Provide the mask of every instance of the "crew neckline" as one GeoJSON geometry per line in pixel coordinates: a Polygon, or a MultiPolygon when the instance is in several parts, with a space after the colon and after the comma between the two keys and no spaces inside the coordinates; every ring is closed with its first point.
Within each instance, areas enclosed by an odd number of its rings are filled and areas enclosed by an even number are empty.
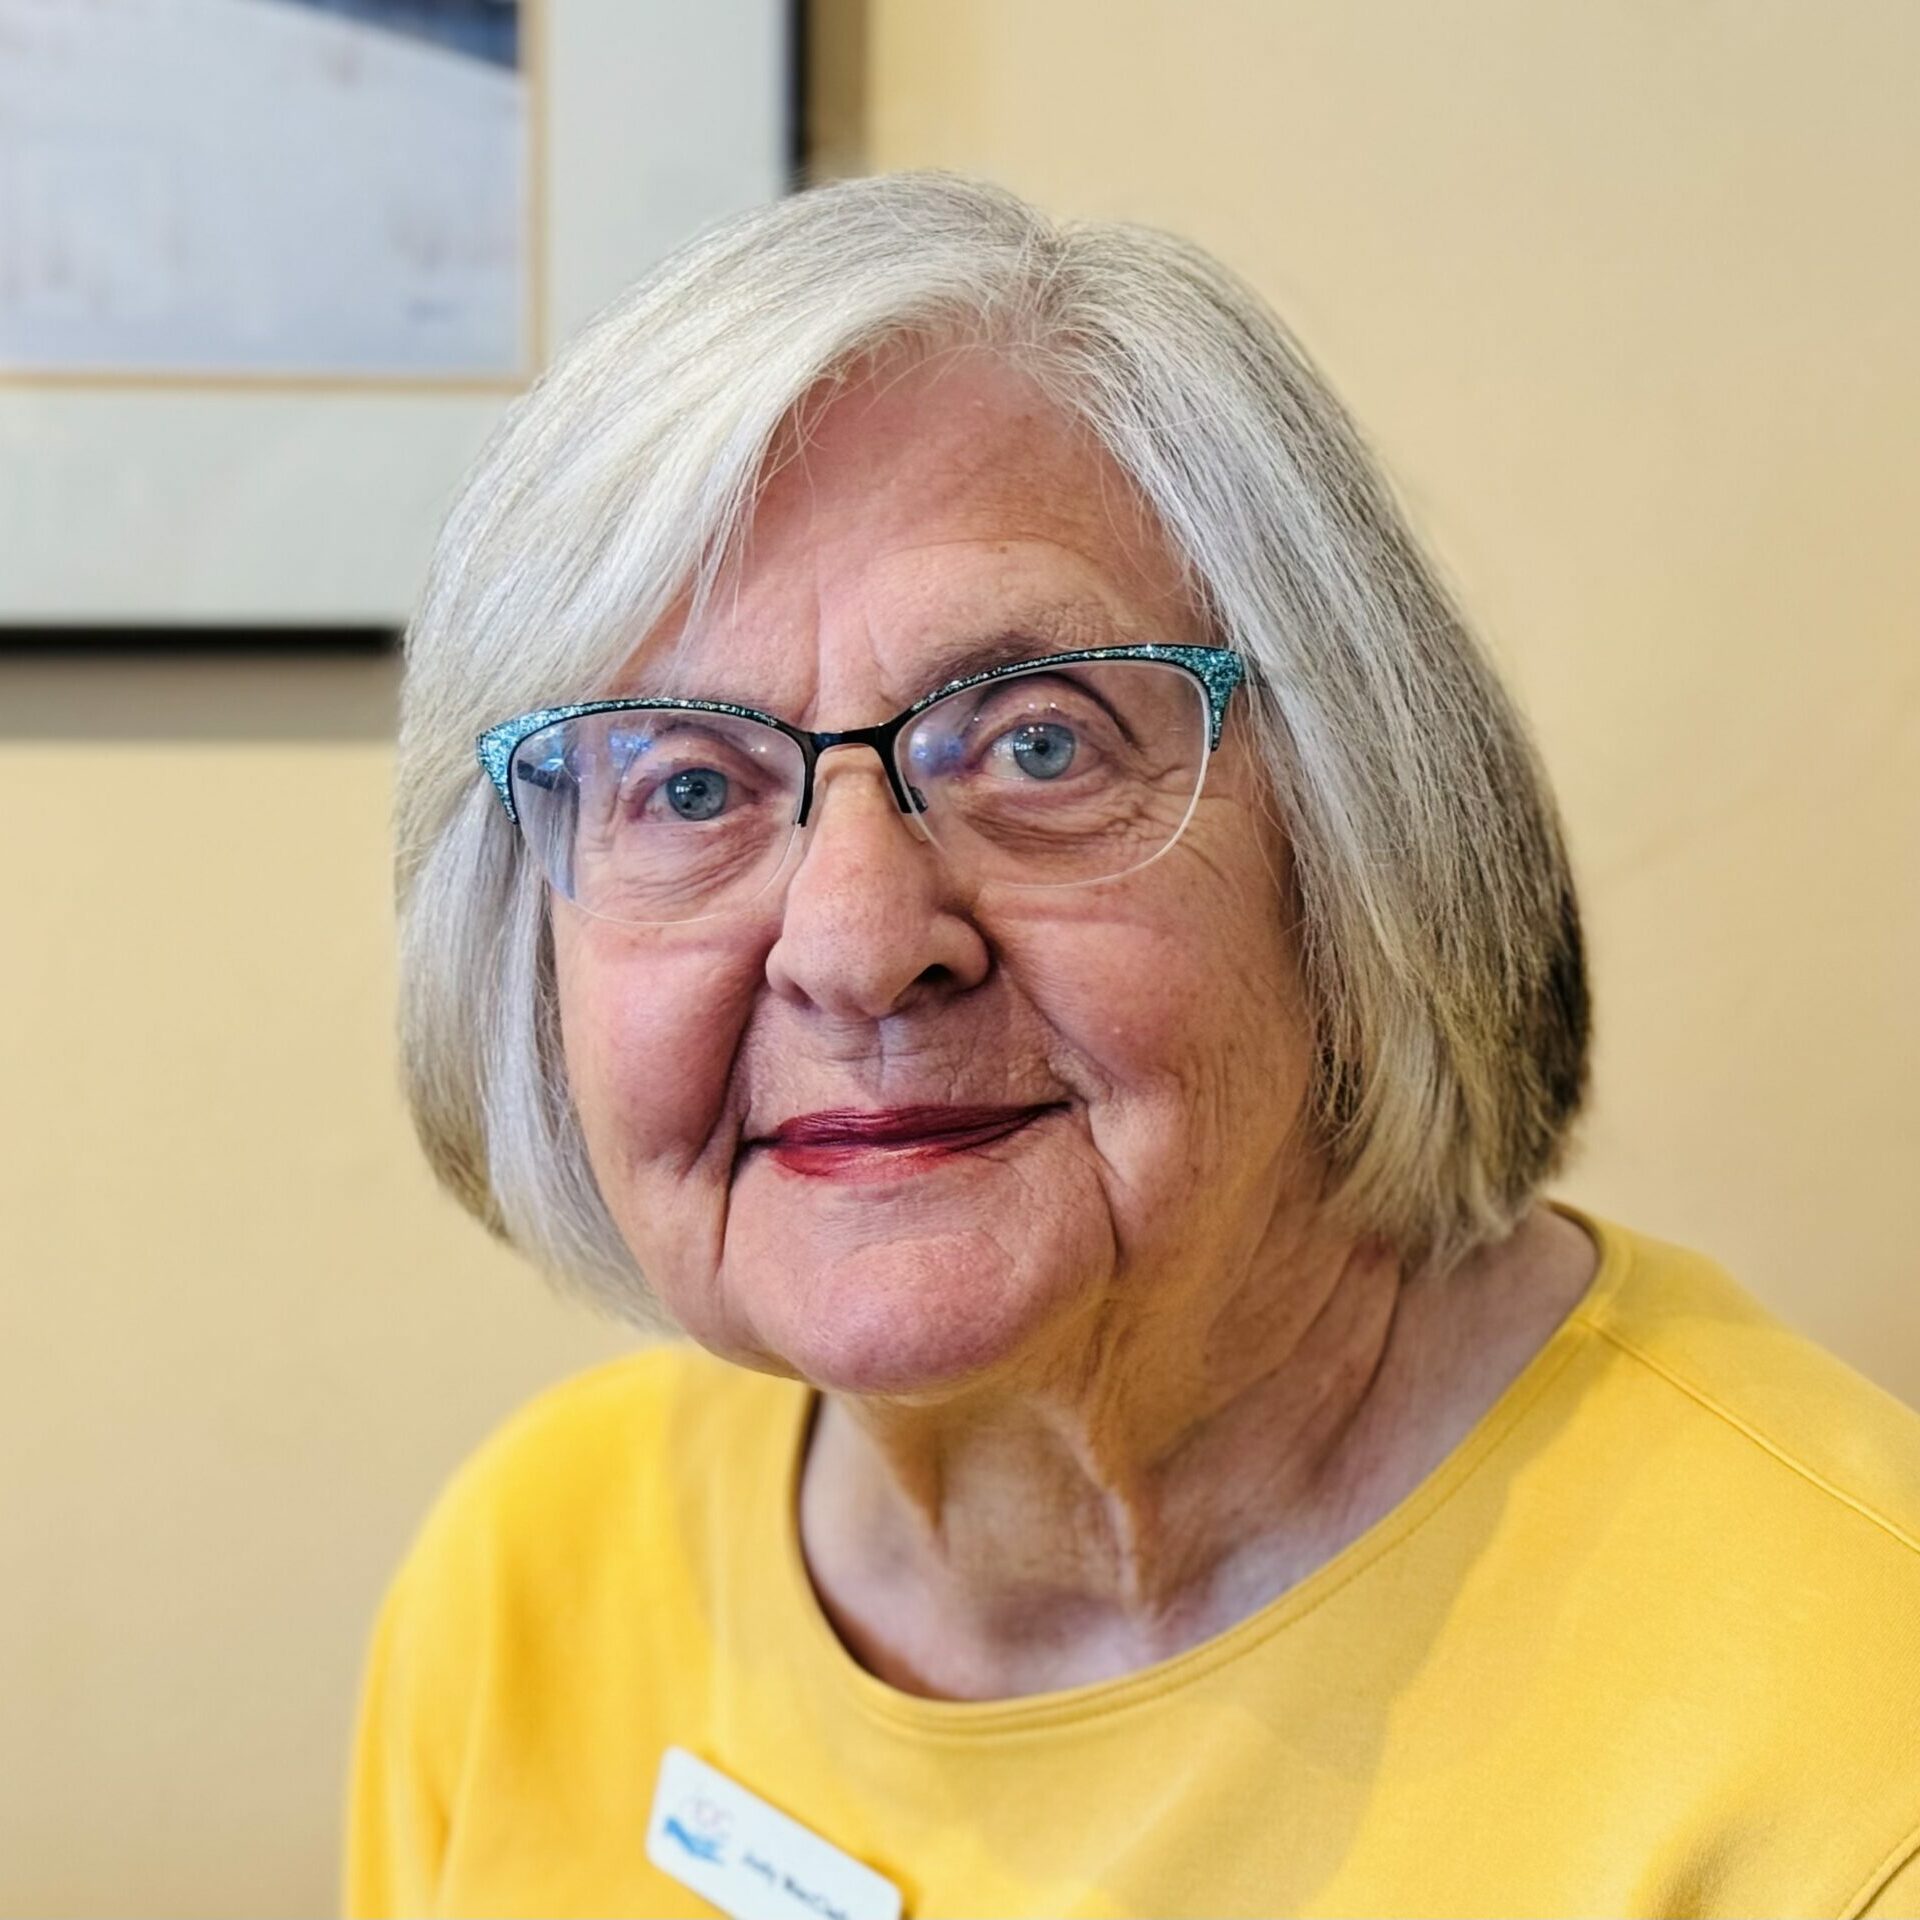
{"type": "Polygon", "coordinates": [[[1045,1692],[987,1701],[933,1699],[903,1691],[868,1671],[848,1651],[824,1612],[806,1567],[799,1526],[799,1493],[806,1443],[821,1395],[816,1388],[795,1394],[780,1430],[781,1471],[767,1477],[775,1498],[779,1601],[804,1658],[865,1716],[899,1730],[950,1741],[1079,1725],[1136,1707],[1191,1686],[1299,1621],[1405,1540],[1483,1465],[1565,1367],[1619,1290],[1632,1263],[1632,1243],[1623,1229],[1564,1201],[1544,1203],[1583,1229],[1598,1250],[1597,1265],[1587,1287],[1541,1346],[1452,1449],[1408,1495],[1320,1566],[1251,1614],[1203,1642],[1133,1672],[1045,1692]]]}

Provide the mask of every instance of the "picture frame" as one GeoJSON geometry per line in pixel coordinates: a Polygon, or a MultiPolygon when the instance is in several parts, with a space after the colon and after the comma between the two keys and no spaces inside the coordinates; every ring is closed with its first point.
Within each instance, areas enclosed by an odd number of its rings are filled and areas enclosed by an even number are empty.
{"type": "Polygon", "coordinates": [[[564,337],[672,246],[715,218],[781,192],[793,173],[794,30],[775,0],[228,0],[0,0],[0,26],[91,35],[66,49],[92,91],[62,104],[42,85],[33,114],[0,123],[15,144],[11,206],[0,206],[0,629],[19,630],[398,628],[405,621],[451,491],[504,410],[564,337]],[[180,99],[153,83],[155,37],[165,35],[180,99]],[[143,87],[119,86],[112,68],[139,55],[143,87]]]}

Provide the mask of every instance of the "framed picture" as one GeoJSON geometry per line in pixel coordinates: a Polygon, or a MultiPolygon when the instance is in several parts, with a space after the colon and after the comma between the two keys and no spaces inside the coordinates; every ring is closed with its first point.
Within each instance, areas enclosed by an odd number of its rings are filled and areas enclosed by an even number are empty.
{"type": "Polygon", "coordinates": [[[404,620],[446,497],[500,412],[562,336],[661,254],[709,219],[780,191],[792,167],[789,8],[775,0],[179,0],[0,0],[0,553],[0,625],[389,626],[404,620]]]}

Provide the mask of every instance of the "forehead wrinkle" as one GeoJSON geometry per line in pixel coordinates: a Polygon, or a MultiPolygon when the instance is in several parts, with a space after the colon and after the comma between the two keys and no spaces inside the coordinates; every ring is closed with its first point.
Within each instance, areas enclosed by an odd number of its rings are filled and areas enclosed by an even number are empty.
{"type": "Polygon", "coordinates": [[[951,419],[933,418],[926,436],[870,438],[859,423],[887,407],[922,362],[866,389],[840,390],[791,430],[737,536],[725,587],[662,649],[646,644],[633,691],[733,699],[806,726],[873,724],[983,661],[972,658],[1023,631],[1034,634],[1036,654],[1092,645],[1188,638],[1195,611],[1189,568],[1133,479],[1082,422],[1017,380],[1013,391],[963,404],[984,414],[982,433],[954,433],[951,419]],[[752,611],[761,569],[774,568],[770,594],[752,611]],[[977,557],[942,568],[935,555],[968,547],[977,557]]]}
{"type": "MultiPolygon", "coordinates": [[[[873,589],[871,568],[852,592],[831,590],[816,552],[805,587],[778,622],[798,644],[781,647],[768,667],[741,661],[736,644],[744,624],[737,608],[699,631],[684,631],[673,646],[634,675],[637,694],[725,699],[771,712],[795,725],[839,728],[880,723],[939,685],[985,667],[1077,648],[1173,638],[1163,626],[1142,620],[1117,593],[1026,578],[1001,591],[977,578],[952,596],[941,596],[940,583],[919,581],[897,596],[873,589]],[[814,644],[806,645],[800,629],[811,625],[814,644]],[[843,611],[830,604],[844,597],[852,601],[843,611]],[[887,620],[889,606],[899,609],[897,622],[887,620]]],[[[920,543],[921,547],[992,544],[958,540],[920,543]]]]}

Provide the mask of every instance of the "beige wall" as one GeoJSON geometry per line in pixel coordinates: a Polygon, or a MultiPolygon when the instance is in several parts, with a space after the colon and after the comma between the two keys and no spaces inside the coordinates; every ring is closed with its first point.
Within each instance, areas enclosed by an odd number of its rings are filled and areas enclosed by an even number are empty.
{"type": "MultiPolygon", "coordinates": [[[[1272,294],[1366,420],[1536,718],[1563,794],[1590,903],[1603,1020],[1599,1101],[1571,1196],[1716,1252],[1781,1309],[1898,1391],[1920,1401],[1920,1307],[1901,1203],[1914,1153],[1920,947],[1920,541],[1920,275],[1910,242],[1920,11],[1899,0],[1796,6],[1700,0],[1167,0],[877,0],[837,74],[839,102],[864,96],[871,164],[950,163],[996,174],[1062,208],[1160,219],[1212,244],[1272,294]]],[[[331,1903],[339,1774],[361,1642],[381,1582],[451,1462],[534,1385],[623,1344],[618,1334],[555,1302],[429,1189],[392,1090],[385,845],[392,669],[378,662],[223,665],[0,661],[0,772],[8,799],[0,987],[0,1247],[8,1309],[0,1493],[8,1629],[0,1651],[0,1908],[8,1912],[302,1913],[331,1903]]]]}
{"type": "Polygon", "coordinates": [[[338,1805],[360,1648],[380,1586],[445,1473],[503,1411],[543,1382],[617,1347],[613,1331],[554,1300],[430,1188],[394,1091],[386,832],[394,669],[383,661],[131,664],[105,659],[45,664],[0,659],[0,784],[7,796],[0,974],[0,1256],[7,1308],[0,1424],[0,1911],[10,1914],[297,1915],[333,1906],[338,1805]]]}

